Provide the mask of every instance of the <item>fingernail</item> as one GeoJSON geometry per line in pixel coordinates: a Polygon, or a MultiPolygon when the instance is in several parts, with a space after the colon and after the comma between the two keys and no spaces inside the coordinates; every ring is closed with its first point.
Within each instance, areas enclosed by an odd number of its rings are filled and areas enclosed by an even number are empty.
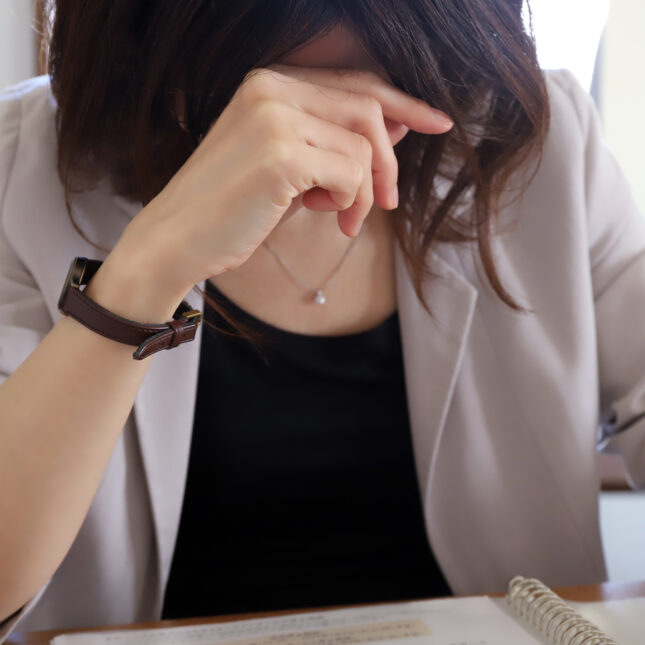
{"type": "Polygon", "coordinates": [[[397,208],[399,204],[399,194],[398,187],[396,184],[395,186],[391,192],[390,197],[390,202],[392,205],[391,209],[397,208]]]}
{"type": "Polygon", "coordinates": [[[447,127],[451,127],[454,125],[454,121],[445,113],[435,108],[432,108],[434,114],[437,119],[442,125],[446,125],[447,127]]]}

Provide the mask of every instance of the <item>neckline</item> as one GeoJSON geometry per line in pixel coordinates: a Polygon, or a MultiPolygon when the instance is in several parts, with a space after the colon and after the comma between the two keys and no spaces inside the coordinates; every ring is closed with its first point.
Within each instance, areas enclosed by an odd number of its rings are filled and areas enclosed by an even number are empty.
{"type": "MultiPolygon", "coordinates": [[[[256,317],[229,298],[213,284],[210,280],[206,280],[206,291],[237,318],[259,330],[278,338],[294,340],[305,342],[337,343],[354,342],[366,339],[392,327],[398,323],[398,309],[377,325],[368,329],[347,334],[331,335],[306,334],[292,331],[277,327],[256,317]]],[[[210,311],[211,315],[216,315],[215,312],[210,311]]]]}

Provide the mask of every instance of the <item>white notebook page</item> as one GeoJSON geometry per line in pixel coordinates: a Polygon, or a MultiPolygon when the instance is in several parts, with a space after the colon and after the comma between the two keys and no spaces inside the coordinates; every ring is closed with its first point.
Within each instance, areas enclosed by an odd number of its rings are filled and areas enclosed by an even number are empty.
{"type": "Polygon", "coordinates": [[[643,645],[645,641],[645,598],[614,600],[599,602],[576,603],[572,602],[568,603],[585,618],[595,624],[608,635],[621,645],[643,645]]]}
{"type": "MultiPolygon", "coordinates": [[[[636,598],[634,599],[627,599],[591,602],[576,602],[565,600],[568,605],[582,616],[593,623],[602,631],[621,645],[645,645],[645,598],[636,598]]],[[[511,616],[517,616],[504,598],[496,598],[491,600],[505,613],[511,616]]],[[[518,619],[525,625],[525,629],[539,639],[545,637],[522,619],[518,619]]]]}
{"type": "Polygon", "coordinates": [[[222,645],[349,645],[366,642],[394,645],[540,645],[543,641],[532,636],[513,618],[509,617],[497,604],[487,597],[472,597],[435,600],[291,615],[199,626],[135,631],[116,631],[93,634],[88,633],[59,636],[52,640],[52,645],[174,645],[213,644],[222,645]]]}

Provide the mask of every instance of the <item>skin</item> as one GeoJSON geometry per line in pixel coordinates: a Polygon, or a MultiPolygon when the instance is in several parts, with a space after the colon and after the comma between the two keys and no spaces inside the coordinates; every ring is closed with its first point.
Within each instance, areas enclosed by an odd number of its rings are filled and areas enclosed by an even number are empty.
{"type": "MultiPolygon", "coordinates": [[[[287,55],[280,62],[287,64],[308,67],[359,69],[373,71],[386,81],[392,82],[385,70],[363,47],[353,34],[342,25],[338,25],[329,33],[306,45],[302,48],[287,55]]],[[[299,197],[294,203],[268,238],[274,249],[281,234],[285,234],[287,230],[301,237],[302,241],[317,239],[323,231],[334,228],[334,217],[316,217],[319,212],[311,210],[302,205],[302,197],[299,197]]],[[[376,204],[371,214],[381,215],[385,212],[376,204]]],[[[348,244],[346,239],[341,244],[348,244]]],[[[335,214],[335,210],[329,212],[335,214]]]]}
{"type": "MultiPolygon", "coordinates": [[[[396,310],[392,215],[375,202],[366,220],[370,224],[362,230],[355,246],[325,291],[327,301],[324,306],[312,304],[312,295],[288,275],[265,246],[261,245],[245,263],[233,270],[210,278],[211,282],[230,299],[257,318],[282,329],[303,334],[332,335],[355,333],[378,325],[396,310]]],[[[301,194],[294,202],[267,238],[270,245],[301,280],[312,286],[320,286],[334,270],[347,248],[354,241],[339,230],[335,211],[322,212],[306,208],[301,194]]],[[[311,67],[347,68],[373,71],[390,83],[390,78],[381,65],[373,59],[351,32],[340,24],[327,34],[284,57],[281,63],[311,67]]]]}

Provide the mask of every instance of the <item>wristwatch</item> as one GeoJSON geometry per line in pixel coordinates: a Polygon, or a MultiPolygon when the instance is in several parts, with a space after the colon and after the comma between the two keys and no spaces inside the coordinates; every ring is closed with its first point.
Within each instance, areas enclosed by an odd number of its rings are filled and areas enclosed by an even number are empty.
{"type": "Polygon", "coordinates": [[[142,324],[114,314],[86,296],[80,287],[88,284],[102,263],[102,261],[77,256],[72,262],[58,302],[58,309],[64,314],[72,317],[94,331],[113,340],[138,347],[133,354],[134,359],[141,360],[160,350],[173,348],[180,344],[194,340],[197,329],[202,321],[202,312],[193,309],[183,300],[173,315],[173,319],[165,323],[157,324],[142,324]]]}

